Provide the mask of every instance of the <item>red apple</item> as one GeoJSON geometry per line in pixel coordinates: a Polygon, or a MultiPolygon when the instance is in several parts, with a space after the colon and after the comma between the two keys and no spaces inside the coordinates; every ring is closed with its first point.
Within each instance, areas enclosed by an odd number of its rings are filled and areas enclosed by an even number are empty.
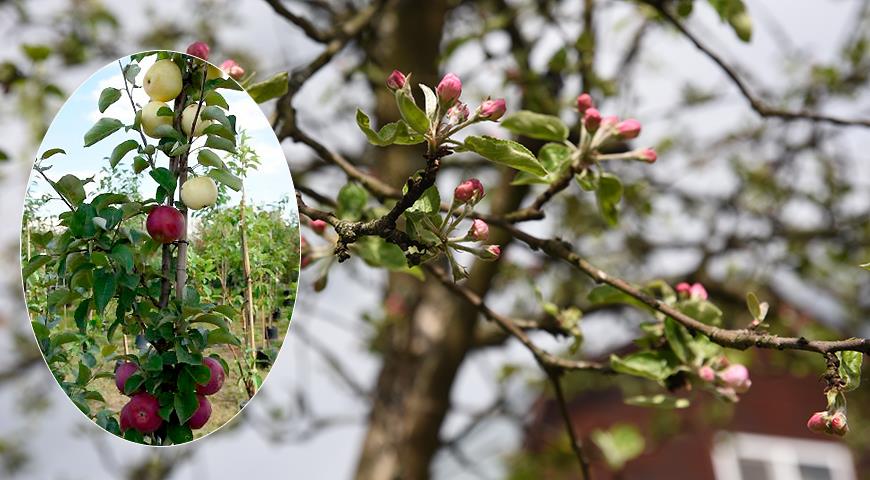
{"type": "Polygon", "coordinates": [[[220,390],[225,380],[225,373],[221,364],[216,360],[210,357],[205,357],[203,360],[203,365],[207,366],[211,372],[208,382],[204,384],[197,385],[196,392],[202,395],[212,395],[220,390]]]}
{"type": "Polygon", "coordinates": [[[208,421],[212,412],[212,407],[206,397],[202,395],[197,395],[199,405],[197,409],[189,420],[188,423],[189,427],[194,430],[202,428],[208,421]]]}
{"type": "Polygon", "coordinates": [[[148,214],[146,222],[146,228],[150,236],[159,243],[167,244],[179,240],[183,235],[185,228],[185,221],[184,217],[178,210],[173,207],[165,205],[161,205],[156,207],[148,214]]]}
{"type": "Polygon", "coordinates": [[[148,393],[143,392],[133,396],[128,404],[122,409],[121,416],[122,425],[125,423],[130,427],[142,433],[151,433],[157,430],[162,425],[163,421],[159,414],[160,405],[158,399],[154,396],[148,393]],[[129,409],[126,414],[126,422],[124,409],[129,409]]]}
{"type": "Polygon", "coordinates": [[[132,362],[124,362],[117,367],[115,371],[115,382],[117,387],[122,394],[125,393],[124,387],[129,377],[139,371],[139,366],[132,362]]]}

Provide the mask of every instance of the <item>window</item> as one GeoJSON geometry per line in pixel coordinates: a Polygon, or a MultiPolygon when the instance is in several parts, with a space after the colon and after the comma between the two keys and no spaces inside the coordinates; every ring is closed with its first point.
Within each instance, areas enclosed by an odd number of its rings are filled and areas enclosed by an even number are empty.
{"type": "Polygon", "coordinates": [[[714,469],[717,480],[855,480],[853,459],[849,451],[844,445],[828,441],[820,441],[744,433],[722,433],[717,436],[712,453],[714,469]]]}

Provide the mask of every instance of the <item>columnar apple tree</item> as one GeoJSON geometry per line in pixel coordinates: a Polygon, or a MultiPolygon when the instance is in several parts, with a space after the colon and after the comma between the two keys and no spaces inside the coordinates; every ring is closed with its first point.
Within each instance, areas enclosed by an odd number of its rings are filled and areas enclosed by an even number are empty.
{"type": "Polygon", "coordinates": [[[118,64],[124,79],[124,88],[106,87],[99,96],[98,109],[102,113],[115,102],[125,102],[135,113],[132,124],[104,116],[83,135],[85,148],[104,141],[117,131],[131,133],[114,147],[106,160],[113,169],[122,162],[131,162],[135,175],[148,175],[158,184],[152,197],[136,202],[122,191],[98,191],[86,196],[85,185],[92,181],[67,174],[52,180],[48,159],[66,152],[56,147],[45,151],[34,167],[69,208],[59,216],[60,228],[38,239],[48,252],[28,259],[23,268],[24,279],[38,270],[56,278],[59,287],[49,293],[44,312],[32,323],[42,351],[64,390],[81,410],[106,429],[132,441],[156,445],[185,443],[193,438],[193,430],[204,427],[212,411],[207,397],[220,390],[229,366],[212,348],[222,344],[241,344],[228,325],[239,315],[231,306],[201,301],[196,287],[187,281],[187,212],[213,206],[219,194],[215,181],[239,191],[243,182],[228,169],[217,152],[235,152],[237,136],[236,120],[220,90],[241,90],[238,83],[204,61],[208,52],[190,48],[202,58],[165,51],[139,53],[118,64]],[[132,398],[120,412],[92,409],[90,404],[104,400],[91,381],[103,377],[114,378],[118,390],[132,398]],[[149,345],[141,353],[115,354],[115,343],[120,333],[143,336],[149,345]],[[133,92],[142,88],[151,101],[141,106],[135,102],[133,92]],[[71,311],[75,329],[64,329],[63,314],[71,311]],[[143,73],[139,63],[148,58],[156,61],[143,73]],[[114,362],[115,369],[99,371],[104,362],[114,362]]]}

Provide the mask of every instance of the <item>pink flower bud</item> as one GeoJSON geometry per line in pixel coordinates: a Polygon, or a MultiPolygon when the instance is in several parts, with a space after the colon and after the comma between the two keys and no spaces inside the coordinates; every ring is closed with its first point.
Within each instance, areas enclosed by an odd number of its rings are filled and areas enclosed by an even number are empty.
{"type": "Polygon", "coordinates": [[[450,124],[456,125],[464,122],[468,119],[469,115],[469,110],[467,104],[462,102],[458,102],[450,108],[447,112],[447,119],[450,124]]]}
{"type": "Polygon", "coordinates": [[[821,412],[815,412],[810,418],[807,423],[807,428],[811,431],[815,433],[827,433],[827,412],[823,411],[821,412]]]}
{"type": "Polygon", "coordinates": [[[724,383],[738,393],[744,393],[750,388],[751,384],[748,370],[743,364],[731,364],[719,373],[719,377],[722,381],[724,383]]]}
{"type": "Polygon", "coordinates": [[[452,73],[447,73],[440,81],[436,88],[436,92],[442,105],[450,106],[460,98],[462,87],[461,79],[452,73]]]}
{"type": "Polygon", "coordinates": [[[594,108],[594,104],[591,96],[587,93],[583,93],[577,97],[576,103],[578,111],[582,116],[589,108],[594,108]]]}
{"type": "Polygon", "coordinates": [[[619,123],[619,117],[614,115],[610,115],[610,116],[603,117],[602,121],[601,122],[601,126],[607,128],[615,126],[619,123]]]}
{"type": "Polygon", "coordinates": [[[638,137],[641,131],[641,126],[640,122],[635,119],[627,119],[617,124],[617,131],[620,136],[625,139],[632,139],[638,137]]]}
{"type": "Polygon", "coordinates": [[[483,102],[479,108],[479,118],[494,121],[495,121],[502,117],[506,110],[505,99],[495,99],[493,100],[487,100],[483,102]]]}
{"type": "Polygon", "coordinates": [[[491,245],[486,248],[486,252],[488,252],[489,253],[491,257],[487,259],[489,259],[494,260],[500,257],[501,253],[501,248],[497,245],[491,245]]]}
{"type": "Polygon", "coordinates": [[[713,369],[709,366],[702,366],[698,371],[698,376],[703,380],[707,382],[713,382],[715,379],[715,373],[713,369]]]}
{"type": "Polygon", "coordinates": [[[593,133],[597,131],[601,124],[602,120],[600,112],[595,108],[590,108],[585,111],[583,119],[584,125],[588,132],[593,133]]]}
{"type": "Polygon", "coordinates": [[[227,73],[231,78],[238,80],[242,78],[245,74],[245,70],[237,63],[233,59],[229,59],[220,64],[220,69],[227,73]]]}
{"type": "Polygon", "coordinates": [[[831,416],[830,421],[830,433],[840,436],[844,436],[849,430],[847,422],[847,417],[842,411],[838,411],[831,416]]]}
{"type": "Polygon", "coordinates": [[[696,299],[707,300],[708,296],[707,292],[701,283],[696,283],[691,286],[690,293],[691,297],[696,299]]]}
{"type": "Polygon", "coordinates": [[[650,148],[646,148],[639,152],[639,157],[643,160],[649,163],[655,163],[657,159],[657,155],[654,149],[650,148]]]}
{"type": "Polygon", "coordinates": [[[481,182],[477,178],[472,178],[464,181],[455,188],[454,193],[454,200],[460,203],[476,202],[477,201],[484,196],[484,188],[481,182]]]}
{"type": "Polygon", "coordinates": [[[325,230],[327,226],[327,224],[324,220],[318,219],[311,221],[310,226],[312,230],[319,234],[322,234],[325,230]]]}
{"type": "Polygon", "coordinates": [[[475,219],[472,224],[471,228],[468,232],[468,236],[477,241],[483,241],[488,239],[489,235],[489,230],[488,226],[486,222],[480,219],[475,219]]]}
{"type": "Polygon", "coordinates": [[[406,82],[406,76],[401,72],[397,70],[393,70],[391,74],[387,77],[386,81],[386,85],[392,90],[397,90],[403,88],[406,82]]]}
{"type": "Polygon", "coordinates": [[[691,284],[684,282],[677,284],[675,288],[678,294],[679,293],[684,294],[688,296],[689,295],[691,290],[691,284]]]}
{"type": "Polygon", "coordinates": [[[197,57],[203,60],[208,60],[210,50],[208,45],[200,40],[189,45],[186,51],[187,54],[197,57]]]}

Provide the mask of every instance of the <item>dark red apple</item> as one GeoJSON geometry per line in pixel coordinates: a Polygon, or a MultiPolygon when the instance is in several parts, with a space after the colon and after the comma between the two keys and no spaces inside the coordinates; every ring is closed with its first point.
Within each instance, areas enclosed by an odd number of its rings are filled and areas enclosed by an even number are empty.
{"type": "Polygon", "coordinates": [[[146,222],[146,228],[150,236],[159,243],[167,244],[179,240],[183,235],[185,228],[185,220],[183,214],[173,207],[165,205],[161,205],[156,207],[148,214],[146,222]]]}
{"type": "Polygon", "coordinates": [[[212,412],[212,408],[210,403],[204,395],[197,395],[199,405],[197,409],[189,420],[188,423],[189,427],[194,430],[202,428],[208,421],[212,412]]]}
{"type": "Polygon", "coordinates": [[[120,428],[122,432],[124,432],[132,427],[131,406],[131,402],[127,402],[121,410],[119,415],[120,419],[120,428]]]}
{"type": "Polygon", "coordinates": [[[157,430],[162,425],[163,421],[159,414],[160,405],[158,399],[154,396],[148,393],[143,392],[133,396],[128,404],[122,410],[121,415],[122,431],[125,422],[131,428],[135,429],[142,433],[151,433],[157,430]],[[124,409],[129,409],[126,415],[126,422],[124,409]]]}
{"type": "Polygon", "coordinates": [[[225,380],[225,373],[221,364],[216,360],[210,357],[204,357],[202,363],[209,368],[211,374],[208,383],[197,385],[196,392],[202,395],[212,395],[220,390],[225,380]]]}
{"type": "Polygon", "coordinates": [[[117,366],[115,373],[115,382],[117,387],[123,395],[125,392],[124,388],[129,377],[138,372],[140,367],[132,362],[124,362],[117,366]]]}

